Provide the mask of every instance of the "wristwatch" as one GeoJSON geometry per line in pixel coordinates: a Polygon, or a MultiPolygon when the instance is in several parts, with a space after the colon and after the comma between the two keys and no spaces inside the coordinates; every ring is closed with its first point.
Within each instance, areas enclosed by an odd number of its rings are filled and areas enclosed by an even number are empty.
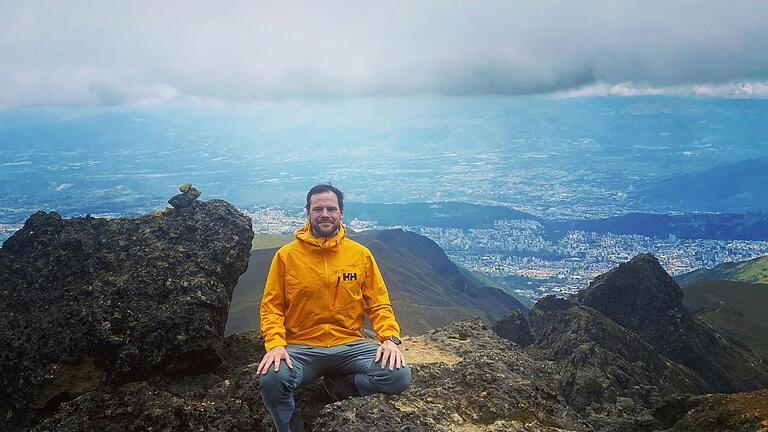
{"type": "Polygon", "coordinates": [[[392,342],[396,345],[401,345],[402,343],[401,339],[393,335],[389,335],[385,340],[388,340],[392,342]]]}

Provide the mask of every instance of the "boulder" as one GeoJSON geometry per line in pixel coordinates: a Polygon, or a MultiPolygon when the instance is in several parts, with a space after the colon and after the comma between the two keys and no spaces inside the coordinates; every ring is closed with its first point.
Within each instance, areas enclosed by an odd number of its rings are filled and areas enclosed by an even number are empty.
{"type": "MultiPolygon", "coordinates": [[[[0,249],[0,422],[0,431],[25,427],[55,410],[62,403],[87,392],[159,375],[184,375],[210,372],[222,362],[224,331],[232,293],[239,276],[246,270],[253,232],[250,219],[222,200],[213,200],[146,216],[111,219],[84,217],[64,219],[57,213],[36,212],[0,249]]],[[[101,399],[97,404],[118,406],[142,387],[122,387],[112,400],[101,399]]]]}

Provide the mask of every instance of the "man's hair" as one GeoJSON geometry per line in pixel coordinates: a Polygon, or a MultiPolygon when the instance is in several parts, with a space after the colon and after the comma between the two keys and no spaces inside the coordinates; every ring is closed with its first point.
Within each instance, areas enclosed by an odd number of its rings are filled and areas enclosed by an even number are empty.
{"type": "Polygon", "coordinates": [[[318,184],[310,189],[306,197],[306,204],[305,209],[309,210],[310,206],[311,196],[317,194],[328,192],[333,192],[336,196],[338,201],[339,209],[343,211],[344,207],[343,200],[343,194],[340,190],[329,184],[318,184]]]}

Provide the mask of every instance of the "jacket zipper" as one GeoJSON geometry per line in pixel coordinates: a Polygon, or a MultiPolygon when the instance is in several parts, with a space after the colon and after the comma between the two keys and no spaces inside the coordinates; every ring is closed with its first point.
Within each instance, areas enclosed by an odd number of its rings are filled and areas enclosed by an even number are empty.
{"type": "Polygon", "coordinates": [[[339,285],[341,277],[339,275],[337,278],[336,286],[335,284],[335,289],[332,302],[332,307],[335,307],[336,305],[337,297],[339,290],[339,285]]]}
{"type": "MultiPolygon", "coordinates": [[[[321,252],[323,256],[324,265],[325,277],[324,281],[327,285],[328,277],[328,272],[327,259],[325,251],[321,249],[321,252]]],[[[330,325],[330,310],[328,315],[327,313],[326,324],[326,333],[330,332],[329,331],[330,325]]]]}

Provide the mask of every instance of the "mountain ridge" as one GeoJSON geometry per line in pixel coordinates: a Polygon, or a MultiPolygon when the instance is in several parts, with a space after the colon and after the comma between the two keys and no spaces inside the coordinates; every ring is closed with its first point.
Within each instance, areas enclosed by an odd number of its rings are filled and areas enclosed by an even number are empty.
{"type": "Polygon", "coordinates": [[[723,263],[711,269],[703,268],[676,276],[675,279],[683,288],[705,280],[726,280],[738,282],[757,283],[768,284],[768,255],[766,255],[749,260],[738,262],[729,262],[723,263]]]}

